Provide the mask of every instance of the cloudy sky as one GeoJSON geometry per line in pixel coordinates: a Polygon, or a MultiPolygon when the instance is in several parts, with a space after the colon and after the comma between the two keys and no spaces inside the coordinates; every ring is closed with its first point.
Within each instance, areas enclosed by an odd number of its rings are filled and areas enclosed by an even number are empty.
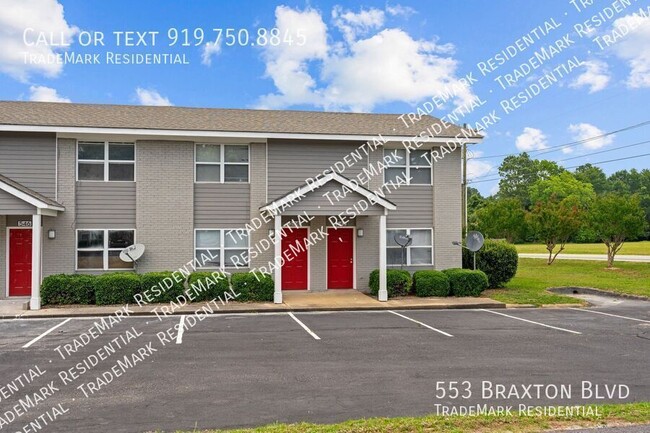
{"type": "Polygon", "coordinates": [[[479,1],[321,1],[164,1],[150,2],[58,0],[0,0],[0,99],[69,102],[252,108],[361,111],[403,114],[413,112],[449,87],[458,91],[431,114],[441,117],[473,100],[482,104],[459,120],[474,125],[492,112],[499,121],[486,129],[484,143],[473,147],[469,173],[484,194],[496,192],[497,168],[504,155],[525,151],[557,161],[567,167],[625,158],[599,165],[608,173],[625,168],[650,168],[650,142],[650,125],[638,126],[650,118],[650,0],[632,2],[632,6],[621,10],[607,0],[580,11],[567,0],[479,1]],[[148,53],[184,55],[186,65],[108,65],[104,57],[110,52],[120,54],[148,53]],[[532,90],[550,74],[559,80],[511,112],[505,114],[502,102],[532,90]],[[100,64],[63,64],[52,61],[54,54],[97,55],[100,64]],[[278,28],[277,44],[259,42],[259,30],[278,28]],[[102,33],[104,45],[85,45],[88,35],[102,33]],[[575,58],[580,66],[565,73],[553,72],[575,58]],[[125,46],[125,34],[121,34],[119,47],[116,32],[133,31],[132,46],[125,46]],[[461,90],[462,77],[471,76],[472,88],[461,90]],[[528,60],[543,51],[551,56],[540,62],[528,60]],[[229,28],[234,36],[249,34],[248,42],[227,37],[229,28]],[[218,43],[216,29],[223,29],[218,43]],[[154,41],[149,32],[158,32],[154,41]]]}

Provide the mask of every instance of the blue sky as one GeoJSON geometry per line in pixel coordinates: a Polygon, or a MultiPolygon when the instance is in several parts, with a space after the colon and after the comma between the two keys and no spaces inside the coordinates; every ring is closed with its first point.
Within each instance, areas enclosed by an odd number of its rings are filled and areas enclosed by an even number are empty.
{"type": "MultiPolygon", "coordinates": [[[[472,87],[431,114],[440,117],[474,97],[486,102],[463,119],[472,125],[494,110],[502,119],[487,129],[485,142],[472,148],[475,159],[470,162],[470,174],[477,180],[489,180],[473,184],[486,194],[496,191],[496,174],[501,158],[485,158],[525,150],[538,151],[634,125],[650,119],[650,19],[638,14],[640,10],[650,14],[650,1],[634,1],[625,10],[609,2],[598,2],[582,11],[566,0],[522,0],[518,2],[469,0],[461,2],[423,1],[320,1],[192,1],[135,2],[131,1],[91,2],[76,0],[0,0],[0,63],[0,100],[53,100],[92,103],[143,104],[171,104],[181,106],[366,111],[392,113],[412,112],[444,87],[471,73],[479,80],[472,87]],[[306,38],[304,46],[284,41],[273,47],[226,45],[222,36],[221,44],[210,48],[205,43],[216,38],[213,28],[247,29],[253,42],[258,28],[280,28],[280,33],[296,36],[298,28],[306,38]],[[560,78],[558,82],[513,112],[505,116],[500,102],[521,92],[573,57],[579,60],[581,65],[560,78]],[[168,53],[185,55],[188,65],[111,65],[104,60],[106,53],[168,53]],[[558,27],[548,30],[496,70],[483,77],[478,66],[520,39],[545,22],[558,27]],[[495,81],[496,76],[516,71],[543,47],[555,46],[564,35],[572,42],[505,89],[495,81]],[[41,56],[69,52],[100,55],[100,64],[25,64],[22,52],[41,56]],[[155,45],[117,46],[114,31],[159,31],[155,45]],[[168,29],[204,29],[204,42],[198,46],[169,46],[168,29]],[[24,46],[23,29],[34,28],[27,41],[34,42],[38,32],[53,33],[71,45],[65,48],[50,45],[24,46]],[[103,32],[106,46],[81,47],[78,36],[83,32],[103,32]],[[603,48],[593,39],[616,38],[610,47],[603,48]],[[580,36],[574,24],[586,31],[586,21],[596,28],[580,36]],[[604,18],[598,27],[593,17],[604,18]]],[[[650,139],[650,125],[542,155],[568,166],[650,153],[648,144],[615,149],[650,139]]],[[[624,168],[650,168],[650,155],[601,165],[607,174],[624,168]]]]}

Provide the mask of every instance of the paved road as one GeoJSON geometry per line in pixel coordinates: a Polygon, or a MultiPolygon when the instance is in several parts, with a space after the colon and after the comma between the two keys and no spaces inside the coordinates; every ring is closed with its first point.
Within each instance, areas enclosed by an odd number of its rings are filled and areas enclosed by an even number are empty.
{"type": "Polygon", "coordinates": [[[5,430],[15,432],[41,415],[52,418],[55,405],[68,412],[49,422],[44,432],[125,432],[262,425],[266,423],[306,421],[328,423],[363,417],[420,415],[455,410],[470,410],[477,405],[508,406],[566,405],[611,402],[650,401],[650,376],[646,373],[650,351],[650,303],[627,300],[590,309],[450,310],[228,315],[210,316],[193,326],[192,318],[128,318],[97,335],[87,334],[94,322],[89,319],[25,319],[0,321],[0,379],[5,385],[34,365],[47,372],[5,398],[0,387],[0,413],[3,417],[21,399],[51,382],[54,394],[13,421],[5,430]],[[463,382],[460,397],[436,395],[436,382],[443,382],[454,394],[452,381],[463,382]],[[64,360],[56,351],[76,340],[82,346],[64,360]],[[547,394],[560,387],[572,388],[568,398],[550,399],[547,394]],[[112,355],[108,353],[109,344],[123,344],[129,334],[140,335],[112,355]],[[490,396],[501,384],[514,396],[490,396]],[[179,337],[173,327],[183,320],[183,334],[179,337]],[[538,385],[543,392],[539,399],[531,388],[538,385]],[[141,363],[130,355],[140,348],[141,363]],[[135,367],[126,368],[125,354],[135,367]],[[588,395],[581,395],[582,382],[588,395]],[[151,343],[149,355],[144,343],[151,343]],[[525,395],[524,386],[533,394],[525,395]]]}
{"type": "MultiPolygon", "coordinates": [[[[600,261],[607,261],[607,254],[564,254],[562,253],[557,256],[557,259],[566,260],[577,260],[600,261]]],[[[617,255],[614,261],[633,262],[639,262],[650,263],[650,255],[617,255]]],[[[528,253],[519,253],[518,256],[522,258],[529,258],[548,259],[548,254],[528,253]]]]}

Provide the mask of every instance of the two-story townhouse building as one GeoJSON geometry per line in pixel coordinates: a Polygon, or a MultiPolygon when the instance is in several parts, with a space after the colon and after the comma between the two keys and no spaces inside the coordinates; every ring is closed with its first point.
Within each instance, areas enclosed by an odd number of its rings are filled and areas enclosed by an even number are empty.
{"type": "MultiPolygon", "coordinates": [[[[402,250],[394,240],[397,233],[413,238],[404,255],[407,270],[460,267],[462,251],[451,243],[461,238],[461,145],[481,141],[481,136],[429,116],[408,127],[397,115],[317,112],[71,104],[27,102],[0,102],[0,297],[31,297],[31,308],[40,308],[39,286],[43,276],[60,273],[92,273],[134,270],[134,264],[120,260],[121,249],[138,242],[147,248],[134,271],[176,270],[190,262],[207,269],[270,271],[275,281],[275,302],[282,302],[282,290],[322,290],[353,289],[367,291],[370,271],[402,264],[402,250]]],[[[384,271],[380,273],[380,299],[386,299],[384,271]]]]}

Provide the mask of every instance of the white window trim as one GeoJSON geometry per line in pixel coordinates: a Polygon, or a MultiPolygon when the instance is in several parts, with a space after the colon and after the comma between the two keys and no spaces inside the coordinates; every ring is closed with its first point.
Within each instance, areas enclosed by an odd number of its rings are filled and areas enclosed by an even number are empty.
{"type": "Polygon", "coordinates": [[[137,167],[136,163],[137,155],[137,147],[136,142],[131,142],[92,140],[76,140],[76,153],[75,157],[76,161],[76,181],[87,182],[100,182],[123,183],[132,183],[136,182],[137,176],[137,167]],[[118,180],[109,180],[109,167],[111,163],[118,164],[132,164],[134,167],[134,175],[133,180],[128,181],[118,180]],[[103,164],[104,168],[104,180],[79,180],[79,163],[95,164],[98,165],[103,164]],[[103,144],[104,148],[104,158],[100,160],[94,159],[79,159],[79,143],[99,144],[103,144]],[[109,160],[109,149],[111,144],[114,145],[124,145],[133,146],[134,150],[134,158],[132,161],[116,160],[109,160]]]}
{"type": "Polygon", "coordinates": [[[202,184],[250,184],[250,145],[241,143],[208,143],[196,142],[194,148],[194,182],[202,184]],[[219,146],[220,148],[220,162],[201,162],[197,161],[197,147],[202,145],[219,146]],[[247,181],[243,182],[225,181],[225,165],[245,165],[248,167],[247,174],[247,181]],[[206,165],[214,165],[220,167],[220,181],[197,181],[197,167],[199,164],[206,165]],[[248,154],[248,162],[225,162],[225,146],[246,146],[248,154]]]}
{"type": "Polygon", "coordinates": [[[109,260],[109,251],[115,251],[122,250],[122,248],[108,248],[108,244],[109,240],[108,235],[108,231],[133,231],[134,240],[134,244],[137,243],[137,234],[136,229],[128,228],[81,228],[75,230],[75,270],[80,272],[91,271],[124,271],[126,272],[135,270],[132,268],[108,268],[109,260]],[[78,244],[79,231],[104,231],[104,244],[102,248],[85,248],[79,249],[78,244]],[[103,251],[103,268],[78,268],[78,251],[103,251]]]}
{"type": "MultiPolygon", "coordinates": [[[[410,173],[411,169],[410,156],[409,158],[410,153],[409,149],[404,148],[406,155],[405,159],[404,164],[394,165],[389,166],[385,168],[384,175],[384,184],[388,183],[387,182],[386,177],[386,170],[393,168],[404,168],[406,173],[406,186],[429,186],[433,185],[433,166],[432,162],[427,166],[422,165],[420,166],[413,165],[413,167],[418,168],[428,168],[430,171],[430,183],[427,184],[423,183],[411,183],[411,178],[410,173]]],[[[396,149],[392,148],[388,149],[385,147],[383,157],[386,157],[386,152],[390,152],[396,150],[403,150],[401,149],[396,149]]],[[[416,149],[421,150],[431,152],[431,149],[416,149]]]]}
{"type": "Polygon", "coordinates": [[[250,260],[250,238],[251,234],[250,230],[243,228],[194,228],[194,253],[193,260],[195,260],[197,250],[213,250],[218,249],[222,265],[220,267],[212,266],[197,266],[197,269],[212,270],[239,269],[250,269],[251,265],[250,260]],[[220,244],[218,248],[197,247],[197,231],[220,231],[220,244]],[[225,266],[225,250],[246,250],[248,254],[248,266],[244,267],[225,266]],[[248,235],[248,246],[244,248],[230,247],[225,247],[225,237],[227,231],[246,231],[248,235]]]}
{"type": "MultiPolygon", "coordinates": [[[[404,266],[412,267],[425,266],[433,266],[435,261],[434,256],[434,237],[433,228],[428,227],[418,228],[419,227],[411,228],[402,228],[386,227],[386,236],[388,240],[388,232],[390,231],[405,230],[407,235],[410,235],[411,231],[416,230],[427,230],[431,232],[431,246],[408,246],[406,249],[406,263],[404,266]],[[431,263],[423,264],[411,264],[411,248],[426,248],[431,247],[431,263]]],[[[389,246],[387,241],[386,249],[402,249],[398,246],[389,246]]],[[[388,264],[387,262],[387,267],[391,267],[400,266],[399,264],[388,264]]]]}

